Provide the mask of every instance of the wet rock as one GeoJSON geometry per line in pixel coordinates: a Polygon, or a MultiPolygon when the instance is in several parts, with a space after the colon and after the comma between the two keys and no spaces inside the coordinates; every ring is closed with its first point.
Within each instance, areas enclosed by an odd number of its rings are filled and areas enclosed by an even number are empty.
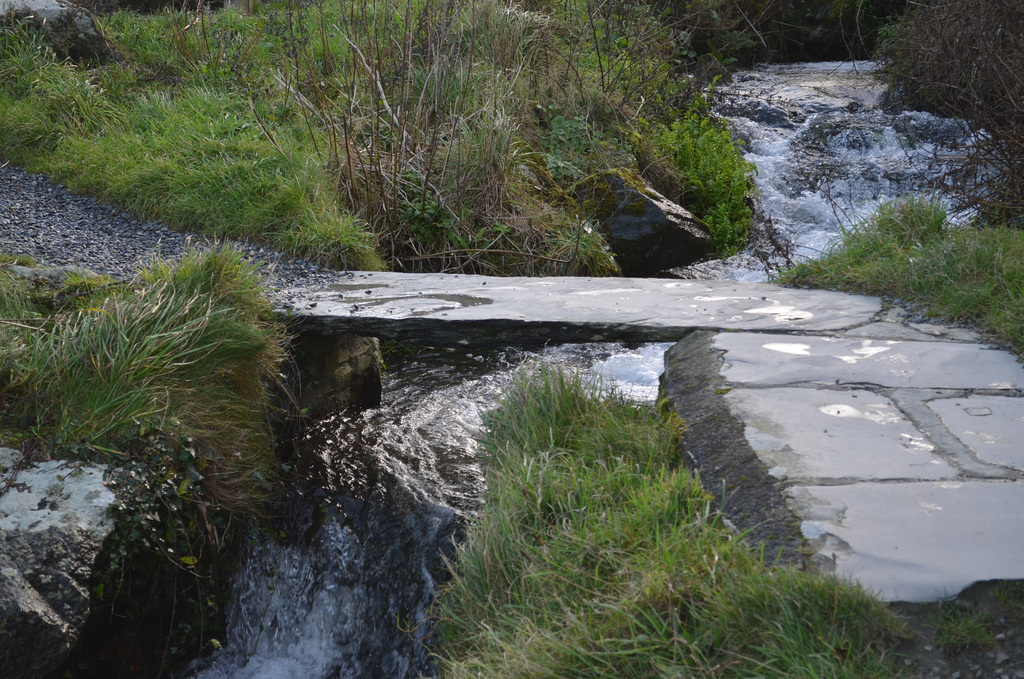
{"type": "Polygon", "coordinates": [[[292,391],[302,412],[311,419],[320,419],[353,405],[374,406],[379,404],[381,395],[380,352],[378,339],[347,334],[338,336],[319,336],[306,333],[298,335],[293,342],[292,351],[296,373],[292,380],[292,391]]]}
{"type": "Polygon", "coordinates": [[[55,461],[31,465],[23,461],[18,451],[0,447],[0,676],[12,679],[26,679],[44,676],[59,666],[76,642],[89,613],[89,581],[98,550],[113,526],[106,509],[115,496],[103,486],[103,469],[55,461]]]}
{"type": "Polygon", "coordinates": [[[710,253],[713,239],[706,226],[685,209],[669,200],[651,188],[633,172],[621,169],[595,174],[581,181],[572,190],[585,215],[599,222],[601,232],[611,248],[624,276],[634,277],[653,277],[665,270],[692,264],[710,253]]]}

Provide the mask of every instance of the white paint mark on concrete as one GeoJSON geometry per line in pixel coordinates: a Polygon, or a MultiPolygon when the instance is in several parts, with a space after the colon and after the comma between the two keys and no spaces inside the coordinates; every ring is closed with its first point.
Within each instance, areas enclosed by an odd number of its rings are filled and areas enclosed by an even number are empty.
{"type": "Polygon", "coordinates": [[[801,524],[801,531],[804,538],[808,540],[818,538],[828,533],[827,525],[821,521],[803,521],[801,524]]]}
{"type": "Polygon", "coordinates": [[[819,411],[827,415],[830,415],[836,417],[851,417],[860,418],[864,415],[858,408],[844,404],[831,404],[819,407],[819,411]]]}
{"type": "Polygon", "coordinates": [[[887,342],[888,346],[872,346],[874,340],[863,340],[859,348],[852,349],[852,355],[840,356],[835,357],[848,364],[856,364],[859,360],[868,359],[891,350],[891,345],[897,342],[887,342]]]}
{"type": "Polygon", "coordinates": [[[616,289],[577,291],[571,294],[582,296],[599,296],[603,295],[623,293],[644,292],[642,289],[638,288],[614,288],[616,289]]]}
{"type": "MultiPolygon", "coordinates": [[[[923,437],[916,436],[905,433],[901,435],[905,447],[909,449],[916,449],[922,451],[930,452],[934,450],[934,446],[926,441],[923,437]]],[[[934,462],[938,462],[936,459],[934,462]]]]}
{"type": "Polygon", "coordinates": [[[810,345],[801,343],[767,343],[762,345],[764,349],[794,355],[810,355],[810,345]]]}
{"type": "Polygon", "coordinates": [[[745,310],[744,313],[749,314],[759,314],[776,317],[777,320],[789,322],[801,320],[807,320],[813,318],[814,314],[808,311],[800,310],[792,306],[782,305],[774,305],[767,307],[761,307],[745,310]]]}
{"type": "Polygon", "coordinates": [[[974,431],[970,430],[966,430],[962,433],[969,436],[972,435],[978,437],[983,444],[993,445],[1003,443],[1009,443],[1006,439],[986,432],[974,431]]]}
{"type": "Polygon", "coordinates": [[[823,413],[834,417],[862,419],[883,425],[899,423],[903,420],[896,409],[885,403],[875,403],[873,404],[866,404],[863,410],[848,404],[829,404],[821,406],[817,409],[823,413]]]}

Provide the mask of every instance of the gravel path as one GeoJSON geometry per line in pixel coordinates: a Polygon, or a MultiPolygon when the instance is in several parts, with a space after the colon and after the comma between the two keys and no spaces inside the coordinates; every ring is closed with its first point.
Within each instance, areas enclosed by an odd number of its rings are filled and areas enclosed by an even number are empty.
{"type": "MultiPolygon", "coordinates": [[[[19,168],[0,164],[0,252],[31,256],[38,264],[82,267],[123,280],[129,279],[156,254],[166,258],[178,258],[189,245],[203,246],[211,243],[206,237],[175,232],[158,221],[144,221],[94,199],[78,195],[40,175],[30,174],[19,168]]],[[[259,262],[269,288],[284,288],[323,285],[342,274],[247,243],[235,243],[249,261],[259,262]]]]}

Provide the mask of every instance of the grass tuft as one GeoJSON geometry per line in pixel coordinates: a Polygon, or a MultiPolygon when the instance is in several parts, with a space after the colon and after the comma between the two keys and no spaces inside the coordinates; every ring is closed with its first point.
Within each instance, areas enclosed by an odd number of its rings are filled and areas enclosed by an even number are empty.
{"type": "Polygon", "coordinates": [[[781,282],[825,288],[837,288],[862,293],[894,296],[927,307],[930,314],[956,321],[973,323],[1011,343],[1019,353],[1024,352],[1024,234],[1018,229],[996,226],[981,228],[957,226],[948,222],[944,207],[938,202],[924,198],[912,198],[882,205],[872,218],[844,233],[842,242],[822,259],[802,263],[782,277],[781,282]]]}
{"type": "Polygon", "coordinates": [[[989,616],[984,613],[976,612],[966,605],[950,604],[940,604],[936,610],[932,623],[935,629],[934,641],[953,653],[960,652],[974,646],[991,646],[995,640],[994,634],[989,627],[991,620],[989,616]]]}
{"type": "Polygon", "coordinates": [[[487,418],[489,504],[460,549],[456,572],[439,599],[441,670],[442,677],[823,677],[884,677],[894,673],[888,644],[902,631],[889,609],[859,589],[830,577],[767,567],[717,520],[698,481],[680,465],[681,456],[671,423],[654,416],[648,407],[600,397],[600,388],[574,376],[543,368],[522,374],[487,418]]]}
{"type": "MultiPolygon", "coordinates": [[[[116,444],[142,425],[196,440],[208,495],[239,512],[256,510],[274,465],[268,418],[267,384],[273,384],[283,355],[280,331],[269,322],[269,308],[255,273],[234,250],[187,253],[180,263],[154,262],[134,289],[105,286],[93,288],[81,281],[68,281],[59,293],[66,305],[34,327],[5,325],[9,341],[4,353],[4,391],[16,395],[22,411],[36,422],[38,434],[54,448],[85,444],[97,452],[110,451],[117,457],[116,444]]],[[[32,307],[26,290],[19,303],[32,307]]]]}

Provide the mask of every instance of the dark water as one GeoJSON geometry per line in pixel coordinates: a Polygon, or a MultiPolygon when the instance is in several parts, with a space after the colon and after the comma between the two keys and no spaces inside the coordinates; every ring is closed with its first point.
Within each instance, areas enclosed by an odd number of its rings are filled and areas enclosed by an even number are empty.
{"type": "Polygon", "coordinates": [[[481,412],[493,406],[519,366],[539,360],[602,374],[606,383],[641,400],[654,400],[665,345],[646,345],[633,350],[619,345],[585,345],[553,348],[542,355],[509,350],[470,355],[445,351],[389,356],[381,408],[346,411],[314,425],[300,444],[293,485],[279,503],[276,535],[253,538],[236,577],[237,597],[230,614],[224,649],[189,675],[212,679],[298,679],[401,678],[435,675],[428,651],[433,627],[427,611],[465,524],[481,508],[486,488],[476,435],[482,430],[481,412]]]}

